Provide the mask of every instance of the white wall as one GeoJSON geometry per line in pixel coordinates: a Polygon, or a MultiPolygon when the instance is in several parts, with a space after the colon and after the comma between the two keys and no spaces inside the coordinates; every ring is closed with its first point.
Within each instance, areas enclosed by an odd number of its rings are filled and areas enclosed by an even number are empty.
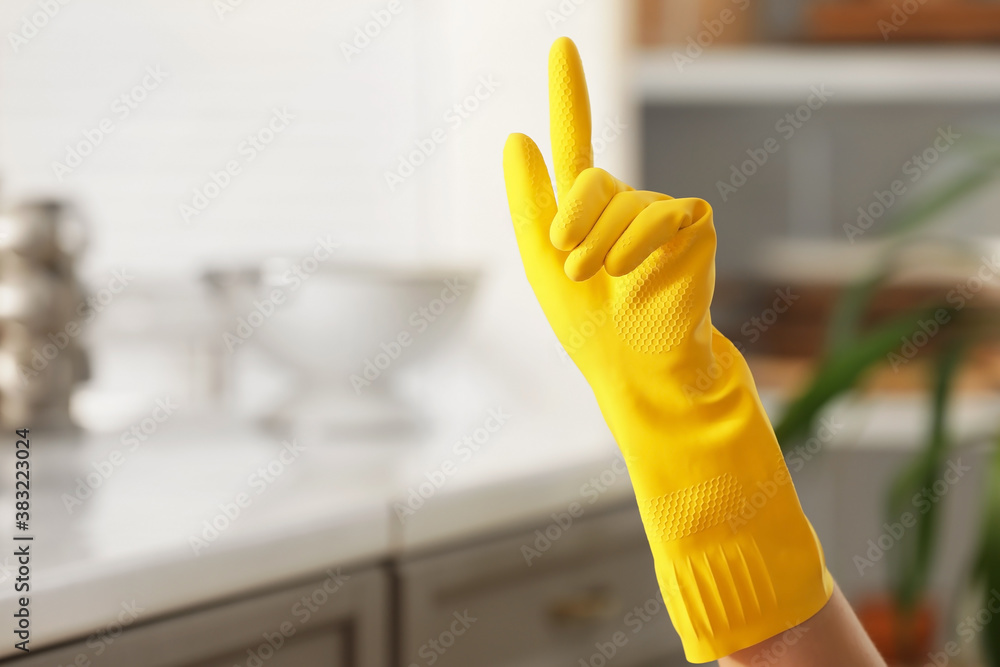
{"type": "MultiPolygon", "coordinates": [[[[588,69],[596,125],[613,116],[629,117],[621,78],[623,30],[620,3],[597,0],[565,0],[558,2],[463,3],[456,0],[401,0],[401,12],[349,63],[338,47],[389,0],[356,2],[309,0],[246,0],[220,19],[213,0],[95,0],[67,2],[32,38],[14,48],[9,34],[20,34],[24,19],[40,12],[39,0],[6,0],[0,7],[0,27],[8,42],[0,47],[0,197],[6,205],[25,194],[56,193],[79,198],[93,222],[93,242],[86,269],[92,274],[127,265],[143,272],[191,274],[206,265],[307,248],[318,234],[331,232],[345,243],[345,254],[402,258],[444,254],[509,260],[512,240],[503,192],[500,155],[508,131],[528,131],[544,146],[547,136],[546,53],[553,38],[565,33],[577,39],[588,69]],[[446,128],[446,142],[401,186],[391,193],[383,175],[414,142],[439,126],[446,128]],[[241,161],[242,170],[215,201],[186,226],[177,208],[231,158],[241,161]],[[51,165],[106,116],[116,127],[78,168],[59,181],[51,165]],[[248,134],[265,126],[273,107],[286,107],[296,119],[251,163],[237,149],[248,134]],[[444,111],[474,91],[479,76],[491,76],[501,85],[458,129],[443,122],[444,111]],[[168,77],[123,120],[111,109],[115,99],[140,83],[148,66],[163,68],[168,77]]],[[[602,156],[603,164],[627,176],[632,162],[628,133],[602,156]]]]}

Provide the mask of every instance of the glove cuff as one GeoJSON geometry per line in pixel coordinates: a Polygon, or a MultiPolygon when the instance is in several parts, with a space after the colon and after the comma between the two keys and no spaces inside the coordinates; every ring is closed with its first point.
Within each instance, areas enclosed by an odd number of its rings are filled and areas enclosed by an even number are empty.
{"type": "Polygon", "coordinates": [[[706,519],[706,514],[682,531],[663,532],[664,513],[651,511],[656,499],[639,502],[652,551],[658,580],[672,621],[681,638],[688,661],[701,664],[726,656],[792,629],[818,612],[832,596],[834,582],[826,567],[821,545],[800,507],[790,482],[759,507],[750,499],[736,511],[720,492],[715,495],[729,508],[706,519]]]}

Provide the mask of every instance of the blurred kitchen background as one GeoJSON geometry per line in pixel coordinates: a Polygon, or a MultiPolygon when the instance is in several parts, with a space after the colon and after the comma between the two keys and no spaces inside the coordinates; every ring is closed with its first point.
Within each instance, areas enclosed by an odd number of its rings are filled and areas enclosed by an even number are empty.
{"type": "MultiPolygon", "coordinates": [[[[507,133],[526,132],[548,152],[547,51],[556,36],[570,35],[582,51],[590,90],[597,164],[632,184],[713,204],[719,239],[714,321],[746,354],[835,577],[892,665],[1000,666],[1000,355],[996,349],[1000,187],[1000,3],[982,0],[569,0],[463,3],[453,0],[336,2],[239,0],[7,0],[0,9],[7,44],[0,55],[0,419],[5,429],[1,535],[33,534],[30,656],[4,641],[0,664],[168,667],[382,665],[686,665],[661,603],[627,476],[588,388],[547,327],[523,276],[507,211],[500,157],[507,133]],[[30,526],[14,528],[15,429],[31,429],[30,526]]],[[[2,617],[15,613],[17,562],[0,556],[2,617]]]]}

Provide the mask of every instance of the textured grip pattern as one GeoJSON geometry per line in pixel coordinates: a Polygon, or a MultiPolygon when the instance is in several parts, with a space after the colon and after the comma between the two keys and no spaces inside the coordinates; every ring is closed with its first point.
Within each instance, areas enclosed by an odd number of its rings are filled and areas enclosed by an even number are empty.
{"type": "Polygon", "coordinates": [[[690,293],[692,286],[691,278],[686,276],[678,278],[670,275],[661,257],[665,250],[661,249],[656,251],[634,271],[614,281],[615,299],[618,305],[614,313],[615,324],[619,334],[634,351],[646,353],[663,353],[675,347],[691,329],[693,302],[690,293]]]}
{"type": "Polygon", "coordinates": [[[741,512],[747,501],[737,480],[727,473],[694,485],[659,497],[640,499],[639,504],[640,513],[643,517],[649,539],[664,542],[680,539],[723,523],[730,517],[741,512]]]}
{"type": "Polygon", "coordinates": [[[555,202],[548,177],[547,169],[541,156],[533,141],[526,136],[522,135],[518,139],[521,144],[520,152],[525,162],[521,174],[527,177],[527,192],[518,199],[518,205],[511,208],[512,219],[516,228],[520,229],[537,224],[537,220],[545,215],[545,211],[555,211],[555,202]]]}
{"type": "Polygon", "coordinates": [[[554,218],[553,223],[554,228],[553,237],[557,236],[564,239],[568,234],[569,230],[577,226],[579,219],[584,207],[583,202],[578,199],[573,199],[562,207],[563,215],[558,215],[554,218]]]}
{"type": "Polygon", "coordinates": [[[593,165],[589,97],[581,63],[572,42],[564,44],[557,43],[550,53],[549,67],[550,113],[550,131],[558,195],[561,200],[579,173],[593,165]]]}

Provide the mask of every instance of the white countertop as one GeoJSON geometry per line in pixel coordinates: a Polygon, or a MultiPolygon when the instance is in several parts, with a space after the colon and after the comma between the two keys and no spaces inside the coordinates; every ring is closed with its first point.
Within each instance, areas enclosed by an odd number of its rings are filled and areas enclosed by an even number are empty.
{"type": "MultiPolygon", "coordinates": [[[[352,568],[489,534],[523,528],[580,498],[580,484],[609,468],[618,452],[583,382],[574,383],[583,403],[574,419],[546,418],[543,411],[524,409],[535,400],[530,392],[503,400],[488,391],[470,392],[456,386],[438,427],[409,435],[332,443],[295,438],[300,451],[292,454],[281,438],[231,421],[174,417],[133,451],[115,435],[52,436],[32,431],[31,600],[33,649],[84,636],[113,622],[124,604],[136,603],[146,620],[195,605],[322,574],[329,568],[352,568]],[[420,505],[401,519],[397,509],[429,476],[444,480],[420,505]],[[481,438],[491,410],[504,422],[474,452],[468,444],[456,451],[454,443],[466,436],[481,438]],[[90,496],[78,502],[66,501],[89,474],[98,483],[90,496]],[[270,464],[278,473],[268,481],[254,472],[270,464]],[[225,527],[217,536],[205,534],[206,521],[225,527]],[[242,493],[244,506],[236,517],[234,502],[242,493]],[[106,479],[99,479],[94,470],[111,467],[106,479]]],[[[0,612],[9,618],[15,603],[11,529],[5,521],[0,536],[6,545],[0,560],[0,612]]],[[[622,475],[593,505],[603,507],[632,498],[628,479],[622,475]]],[[[4,515],[13,519],[13,496],[5,483],[0,498],[4,515]]],[[[13,479],[13,455],[2,460],[3,479],[13,479]]],[[[0,657],[17,653],[8,642],[0,646],[0,657]]],[[[572,390],[561,393],[562,404],[575,399],[572,390]]]]}
{"type": "MultiPolygon", "coordinates": [[[[298,439],[302,449],[269,484],[251,476],[282,453],[281,439],[244,426],[207,421],[169,421],[149,441],[132,452],[96,490],[70,513],[63,498],[114,449],[125,450],[117,436],[89,436],[51,441],[42,433],[32,434],[32,648],[81,637],[113,621],[123,604],[135,601],[147,619],[195,605],[319,574],[332,567],[354,567],[398,557],[409,557],[486,535],[529,528],[586,496],[586,511],[628,502],[633,498],[627,477],[621,476],[595,496],[587,481],[607,474],[618,453],[588,390],[572,367],[553,361],[554,386],[524,387],[516,396],[494,388],[471,393],[458,384],[438,396],[455,417],[422,434],[367,442],[324,443],[298,439]],[[229,527],[195,551],[190,540],[243,492],[251,500],[229,527]],[[502,410],[504,423],[474,452],[454,444],[485,424],[491,410],[502,410]],[[445,482],[431,492],[425,484],[423,502],[401,519],[399,509],[429,476],[445,482]]],[[[926,427],[926,399],[917,397],[841,402],[834,411],[839,426],[828,447],[899,447],[919,442],[926,427]]],[[[996,425],[996,401],[963,400],[953,421],[963,442],[985,437],[996,425]]],[[[12,558],[0,558],[0,612],[7,616],[14,605],[12,558]]],[[[12,499],[6,485],[2,498],[4,516],[13,516],[12,499]]],[[[0,657],[14,653],[9,641],[0,647],[0,657]]],[[[10,457],[4,457],[3,474],[12,477],[10,457]]],[[[11,529],[4,523],[2,538],[9,546],[11,529]]]]}

